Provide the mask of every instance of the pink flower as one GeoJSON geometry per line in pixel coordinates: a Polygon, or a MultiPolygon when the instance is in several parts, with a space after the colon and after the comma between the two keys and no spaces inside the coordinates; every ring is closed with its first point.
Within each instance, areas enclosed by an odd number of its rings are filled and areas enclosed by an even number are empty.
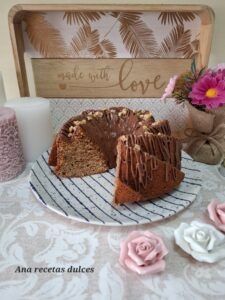
{"type": "Polygon", "coordinates": [[[219,201],[215,200],[213,200],[208,206],[208,211],[210,219],[214,222],[216,227],[221,231],[225,232],[225,203],[220,203],[219,201]]]}
{"type": "Polygon", "coordinates": [[[225,82],[222,69],[215,73],[209,71],[205,73],[202,77],[200,77],[198,81],[194,83],[192,87],[192,91],[189,93],[189,97],[192,99],[191,103],[197,105],[204,106],[209,109],[214,108],[221,106],[225,103],[225,82]]]}
{"type": "Polygon", "coordinates": [[[178,76],[179,75],[176,75],[171,78],[170,79],[168,84],[163,95],[161,99],[164,100],[169,97],[171,97],[175,87],[178,76]]]}
{"type": "Polygon", "coordinates": [[[126,267],[135,272],[142,275],[149,273],[150,274],[154,274],[163,271],[165,268],[165,262],[163,259],[164,256],[168,254],[168,251],[164,244],[163,240],[159,237],[149,231],[145,231],[143,234],[137,231],[134,231],[129,234],[128,238],[121,243],[121,249],[119,261],[121,265],[126,267]]]}

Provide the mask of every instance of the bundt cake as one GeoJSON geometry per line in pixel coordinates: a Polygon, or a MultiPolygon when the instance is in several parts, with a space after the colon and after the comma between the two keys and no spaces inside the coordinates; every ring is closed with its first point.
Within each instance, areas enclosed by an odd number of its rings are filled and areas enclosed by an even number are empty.
{"type": "Polygon", "coordinates": [[[170,135],[171,133],[168,121],[155,122],[154,118],[150,112],[142,110],[135,111],[122,107],[116,108],[112,108],[103,110],[89,110],[84,112],[80,115],[72,118],[65,123],[60,131],[57,135],[53,144],[49,157],[49,164],[55,167],[55,172],[57,176],[72,177],[80,177],[97,173],[103,172],[116,166],[116,159],[117,153],[116,151],[117,141],[120,136],[134,133],[139,135],[148,131],[154,133],[162,132],[170,135]]]}
{"type": "Polygon", "coordinates": [[[132,110],[122,107],[113,107],[108,109],[84,111],[80,116],[73,117],[64,124],[55,139],[50,152],[48,164],[53,166],[57,176],[72,177],[81,177],[107,171],[108,169],[116,167],[116,174],[114,203],[118,204],[133,201],[138,201],[157,197],[171,190],[180,183],[183,178],[183,174],[180,170],[181,154],[181,149],[177,140],[171,136],[171,132],[168,120],[156,121],[150,112],[145,110],[132,110]]]}

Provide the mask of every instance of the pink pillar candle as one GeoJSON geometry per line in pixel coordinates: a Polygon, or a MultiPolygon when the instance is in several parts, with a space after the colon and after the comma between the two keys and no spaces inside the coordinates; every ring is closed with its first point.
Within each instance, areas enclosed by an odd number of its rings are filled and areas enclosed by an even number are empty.
{"type": "Polygon", "coordinates": [[[22,148],[21,142],[19,136],[17,123],[16,116],[13,110],[9,108],[4,107],[0,107],[0,182],[6,181],[12,179],[18,175],[24,170],[25,164],[22,148]]]}

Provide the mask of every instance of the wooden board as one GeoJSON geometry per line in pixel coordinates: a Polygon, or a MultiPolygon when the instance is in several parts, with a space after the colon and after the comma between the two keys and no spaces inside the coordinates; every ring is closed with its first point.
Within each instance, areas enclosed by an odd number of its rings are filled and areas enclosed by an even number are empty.
{"type": "MultiPolygon", "coordinates": [[[[129,85],[124,88],[119,79],[120,72],[124,61],[116,57],[111,62],[111,58],[106,62],[98,58],[96,61],[88,59],[73,59],[73,64],[81,66],[87,75],[89,68],[93,69],[95,75],[98,63],[102,69],[107,65],[114,70],[115,74],[111,72],[110,85],[116,85],[112,87],[102,86],[104,79],[100,82],[95,80],[95,84],[83,79],[79,80],[80,88],[77,88],[78,80],[75,83],[64,79],[62,84],[59,77],[55,78],[51,61],[48,61],[49,55],[45,50],[41,55],[47,57],[40,59],[31,59],[34,72],[31,77],[24,61],[24,56],[26,49],[24,42],[27,38],[24,37],[24,20],[29,19],[29,25],[33,32],[29,32],[31,40],[36,38],[35,30],[39,30],[40,27],[34,23],[39,17],[41,28],[41,32],[45,32],[45,25],[47,31],[53,34],[53,39],[57,43],[65,37],[55,38],[55,29],[49,27],[49,21],[42,16],[49,13],[62,13],[63,16],[72,14],[67,22],[74,22],[73,17],[74,13],[79,15],[77,22],[83,22],[85,27],[87,24],[85,19],[92,11],[92,15],[108,13],[116,18],[118,13],[122,13],[150,12],[163,14],[162,24],[167,28],[169,24],[163,24],[163,22],[170,22],[172,13],[174,23],[170,23],[173,31],[173,26],[180,26],[180,19],[184,20],[189,19],[190,24],[193,21],[189,14],[196,15],[200,20],[200,30],[198,38],[198,46],[195,57],[199,68],[207,66],[211,45],[214,20],[214,13],[210,7],[202,5],[94,5],[56,4],[36,5],[28,5],[17,5],[12,8],[9,13],[9,25],[12,44],[20,93],[21,96],[29,96],[29,79],[34,77],[37,95],[45,97],[69,97],[73,98],[80,97],[102,97],[106,98],[117,97],[160,97],[167,81],[170,76],[180,72],[185,71],[190,64],[190,57],[187,57],[183,60],[180,59],[168,61],[163,58],[159,59],[145,58],[136,56],[132,58],[132,71],[129,75],[130,83],[124,82],[129,85]],[[157,80],[157,85],[149,83],[146,89],[146,80],[150,82],[157,80]],[[37,14],[37,18],[32,17],[33,13],[37,14]],[[101,83],[99,89],[97,83],[101,83]],[[80,19],[80,14],[84,14],[80,19]],[[62,88],[66,84],[66,88],[62,88]],[[84,83],[84,87],[80,86],[84,83]],[[70,88],[67,88],[69,83],[70,88]]],[[[71,63],[66,56],[62,58],[60,52],[56,64],[57,72],[71,72],[71,63]]],[[[36,46],[43,51],[43,46],[42,41],[36,41],[36,46]]],[[[185,30],[183,33],[187,39],[188,34],[185,30]]],[[[98,18],[94,20],[95,24],[100,21],[98,18]]],[[[126,24],[124,22],[123,31],[126,24]]],[[[55,46],[51,46],[53,51],[55,46]]]]}
{"type": "Polygon", "coordinates": [[[185,69],[189,69],[192,59],[102,59],[32,59],[34,77],[37,95],[47,97],[85,97],[108,98],[118,97],[122,98],[131,97],[135,98],[142,97],[161,97],[169,78],[175,74],[179,74],[185,69]]]}

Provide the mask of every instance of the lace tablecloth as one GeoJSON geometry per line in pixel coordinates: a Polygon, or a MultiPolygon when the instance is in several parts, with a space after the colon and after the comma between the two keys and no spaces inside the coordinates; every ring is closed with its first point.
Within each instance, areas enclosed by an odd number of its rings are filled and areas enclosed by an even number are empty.
{"type": "Polygon", "coordinates": [[[174,242],[173,231],[182,222],[189,222],[197,220],[207,221],[206,206],[215,197],[224,202],[225,197],[225,178],[220,175],[217,167],[203,166],[203,187],[195,202],[187,209],[181,213],[167,220],[151,224],[127,227],[103,227],[84,224],[67,219],[47,209],[36,200],[29,187],[29,166],[24,174],[14,181],[0,185],[0,300],[6,300],[19,299],[23,300],[30,299],[44,300],[49,299],[75,300],[128,299],[150,300],[163,299],[179,300],[186,299],[225,299],[225,260],[212,264],[201,263],[197,262],[177,247],[174,242]],[[136,230],[150,230],[162,236],[169,251],[166,260],[166,270],[158,275],[151,275],[139,276],[131,272],[125,271],[118,262],[120,243],[131,231],[136,230]]]}

